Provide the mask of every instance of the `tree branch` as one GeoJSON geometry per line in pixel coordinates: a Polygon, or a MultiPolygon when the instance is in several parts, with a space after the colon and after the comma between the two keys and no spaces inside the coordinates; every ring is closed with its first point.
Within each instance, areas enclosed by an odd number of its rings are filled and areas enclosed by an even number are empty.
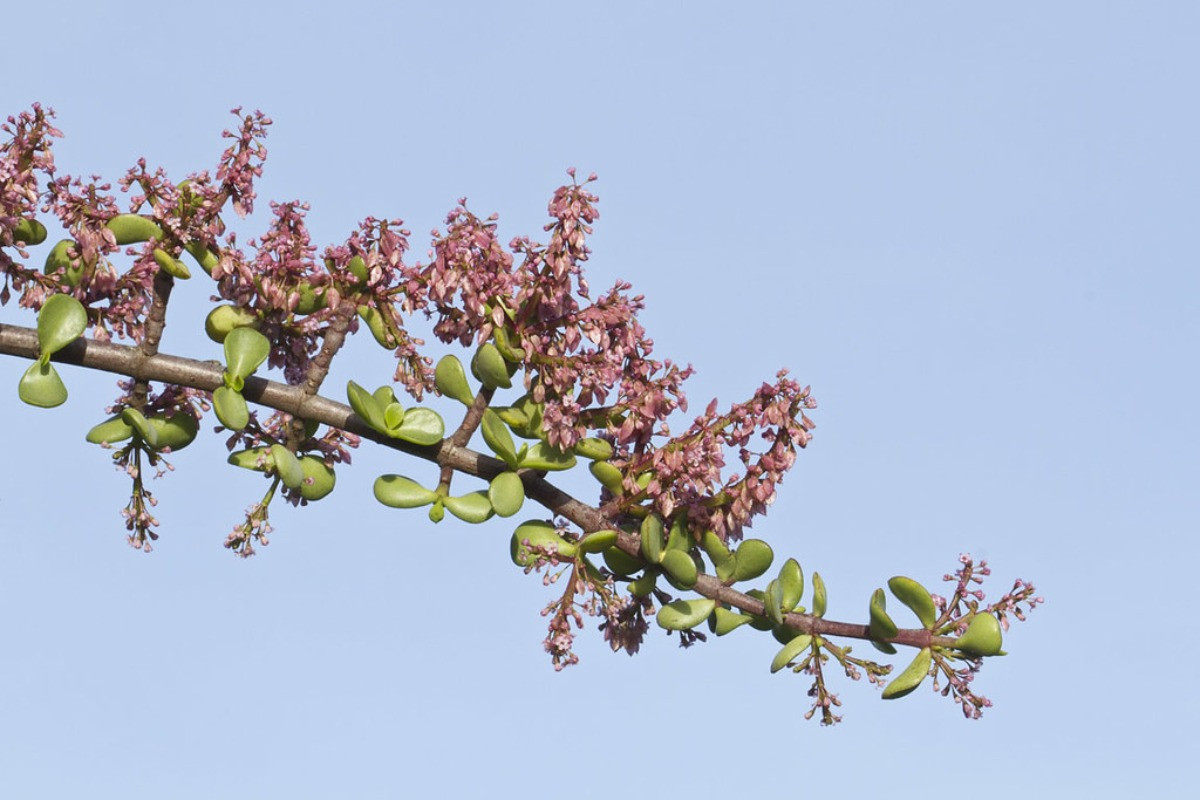
{"type": "MultiPolygon", "coordinates": [[[[367,426],[349,406],[308,392],[306,387],[292,386],[252,376],[245,381],[243,396],[249,401],[350,432],[389,448],[480,478],[489,479],[509,468],[504,462],[447,440],[432,446],[415,445],[388,437],[367,426]]],[[[146,355],[139,348],[81,338],[54,354],[53,361],[131,377],[139,380],[177,384],[210,392],[222,384],[222,365],[164,354],[146,355]]],[[[585,504],[548,482],[539,472],[524,469],[519,473],[529,496],[558,516],[564,517],[587,532],[612,528],[612,522],[595,507],[585,504]]],[[[785,615],[785,624],[798,632],[870,640],[867,625],[838,622],[795,612],[785,615]]],[[[692,591],[754,615],[764,615],[764,603],[721,582],[716,576],[701,573],[692,591]]],[[[39,356],[36,329],[0,323],[0,354],[35,359],[39,356]]],[[[923,629],[903,629],[889,642],[916,647],[952,646],[954,638],[934,635],[923,629]]],[[[621,532],[617,545],[630,556],[641,557],[640,536],[621,532]]]]}

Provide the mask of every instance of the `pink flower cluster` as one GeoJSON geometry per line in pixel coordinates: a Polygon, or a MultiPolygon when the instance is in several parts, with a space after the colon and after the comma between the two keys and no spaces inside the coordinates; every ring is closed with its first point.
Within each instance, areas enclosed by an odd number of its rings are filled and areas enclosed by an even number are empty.
{"type": "Polygon", "coordinates": [[[460,198],[458,206],[446,217],[447,231],[445,236],[434,230],[433,260],[421,273],[424,289],[437,317],[433,332],[443,342],[457,341],[467,347],[476,339],[481,341],[490,336],[492,329],[505,323],[505,308],[513,308],[513,256],[505,251],[496,236],[496,214],[483,221],[466,209],[465,198],[460,198]]]}
{"type": "Polygon", "coordinates": [[[715,399],[685,433],[624,463],[626,502],[651,500],[658,512],[667,518],[683,510],[695,530],[712,530],[724,540],[740,538],[744,529],[774,501],[778,484],[794,462],[797,448],[806,447],[815,424],[803,412],[816,406],[809,389],[788,378],[786,371],[780,371],[774,384],[763,384],[748,402],[733,405],[728,412],[718,414],[715,399]],[[728,451],[733,451],[744,468],[744,474],[721,475],[728,451]],[[643,491],[638,489],[637,477],[648,470],[652,476],[643,491]],[[756,440],[767,444],[764,449],[754,449],[756,440]]]}
{"type": "Polygon", "coordinates": [[[266,127],[273,123],[259,110],[243,115],[240,107],[231,110],[233,114],[240,117],[241,126],[236,133],[226,130],[222,137],[237,140],[222,153],[215,178],[221,183],[221,194],[231,200],[236,214],[243,218],[252,212],[256,195],[253,184],[254,179],[261,176],[263,163],[268,151],[261,141],[266,135],[266,127]]]}
{"type": "MultiPolygon", "coordinates": [[[[40,195],[37,172],[52,178],[55,168],[51,146],[53,138],[62,138],[62,133],[50,123],[55,113],[35,104],[30,111],[21,113],[16,117],[10,116],[0,128],[7,138],[0,146],[0,272],[5,274],[4,296],[0,301],[6,304],[8,297],[8,282],[10,270],[17,265],[2,248],[17,245],[13,230],[20,220],[35,217],[40,195]]],[[[19,292],[29,275],[23,270],[13,275],[19,292]]],[[[25,259],[29,254],[20,248],[19,253],[25,259]]]]}

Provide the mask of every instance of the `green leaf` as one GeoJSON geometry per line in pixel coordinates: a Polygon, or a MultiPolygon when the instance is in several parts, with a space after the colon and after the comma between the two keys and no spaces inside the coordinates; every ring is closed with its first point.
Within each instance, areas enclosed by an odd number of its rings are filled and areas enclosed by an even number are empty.
{"type": "Polygon", "coordinates": [[[664,552],[663,539],[663,524],[661,518],[656,514],[650,514],[643,519],[640,527],[641,541],[641,553],[650,563],[657,564],[662,561],[664,552]]]}
{"type": "Polygon", "coordinates": [[[410,442],[414,444],[427,446],[437,444],[442,440],[445,428],[443,420],[437,413],[430,409],[422,407],[416,407],[406,411],[401,427],[387,431],[391,437],[410,442]]]}
{"type": "Polygon", "coordinates": [[[396,348],[397,344],[388,330],[384,316],[375,307],[363,305],[358,307],[358,313],[366,324],[373,337],[380,346],[389,350],[396,348]]]}
{"type": "Polygon", "coordinates": [[[603,558],[606,565],[615,575],[628,576],[642,569],[645,565],[641,560],[628,554],[616,547],[612,547],[604,551],[603,558]]]}
{"type": "Polygon", "coordinates": [[[379,502],[390,507],[399,508],[414,508],[424,506],[434,502],[438,496],[435,492],[404,476],[391,474],[379,476],[374,483],[374,495],[379,502]]]}
{"type": "Polygon", "coordinates": [[[180,411],[172,416],[158,415],[149,418],[148,422],[155,433],[157,440],[156,449],[160,450],[169,449],[172,453],[183,449],[195,440],[199,429],[199,422],[190,414],[180,411]]]}
{"type": "Polygon", "coordinates": [[[698,572],[695,562],[687,551],[675,549],[666,549],[662,555],[661,565],[668,576],[685,589],[693,587],[698,579],[698,572]]]}
{"type": "Polygon", "coordinates": [[[240,393],[226,386],[220,386],[213,393],[213,408],[221,424],[227,428],[236,431],[244,429],[249,421],[249,410],[246,402],[240,393]]]}
{"type": "Polygon", "coordinates": [[[872,639],[876,641],[890,639],[897,634],[898,628],[886,611],[886,598],[881,587],[873,593],[869,606],[869,613],[870,617],[869,630],[872,639]]]}
{"type": "Polygon", "coordinates": [[[38,314],[37,333],[39,344],[40,360],[44,363],[48,362],[49,357],[80,337],[86,329],[87,321],[87,312],[83,305],[73,296],[59,293],[49,297],[38,314]]]}
{"type": "Polygon", "coordinates": [[[705,621],[716,607],[716,601],[709,598],[698,598],[686,600],[677,600],[664,606],[658,611],[657,618],[658,624],[666,630],[688,630],[705,621]]]}
{"type": "Polygon", "coordinates": [[[520,460],[520,466],[524,468],[547,471],[559,471],[573,468],[576,464],[576,459],[573,453],[565,453],[555,449],[546,443],[539,441],[530,446],[524,457],[520,460]]]}
{"type": "Polygon", "coordinates": [[[404,408],[398,403],[393,402],[383,407],[383,422],[388,432],[394,436],[396,432],[402,427],[406,414],[404,408]]]}
{"type": "Polygon", "coordinates": [[[398,403],[392,386],[386,384],[376,389],[372,395],[379,407],[386,409],[387,406],[398,403]]]}
{"type": "Polygon", "coordinates": [[[654,590],[656,585],[657,579],[659,572],[655,569],[647,569],[643,575],[628,584],[629,593],[637,597],[649,597],[654,590]]]}
{"type": "Polygon", "coordinates": [[[888,587],[896,597],[915,614],[924,628],[931,630],[936,621],[938,614],[930,593],[919,583],[913,579],[902,576],[896,576],[888,580],[888,587]]]}
{"type": "Polygon", "coordinates": [[[483,413],[480,429],[485,442],[494,453],[513,469],[518,467],[514,441],[507,427],[496,412],[488,407],[483,413]]]}
{"type": "Polygon", "coordinates": [[[235,328],[226,335],[223,343],[227,370],[231,375],[243,380],[254,372],[267,358],[270,352],[270,342],[265,336],[252,327],[244,326],[235,328]]]}
{"type": "Polygon", "coordinates": [[[266,470],[269,465],[266,456],[270,449],[265,446],[261,446],[235,452],[230,454],[227,459],[227,463],[246,469],[262,472],[266,470]]]}
{"type": "Polygon", "coordinates": [[[34,362],[25,372],[19,382],[18,389],[19,398],[27,404],[39,407],[50,408],[61,405],[67,398],[67,390],[53,365],[39,360],[34,362]]]}
{"type": "Polygon", "coordinates": [[[736,568],[736,558],[723,541],[711,530],[707,530],[701,540],[701,545],[713,564],[719,579],[723,582],[729,581],[734,575],[736,568]]]}
{"type": "Polygon", "coordinates": [[[954,647],[969,654],[979,656],[992,656],[1001,654],[1002,642],[1002,631],[1000,623],[996,617],[989,613],[979,612],[969,622],[967,629],[955,642],[954,647]]]}
{"type": "Polygon", "coordinates": [[[175,258],[168,252],[160,248],[156,248],[153,252],[153,256],[158,266],[164,271],[173,277],[182,280],[190,279],[191,275],[186,265],[181,261],[175,258]]]}
{"type": "Polygon", "coordinates": [[[686,521],[683,514],[678,514],[673,520],[670,529],[666,546],[667,550],[689,550],[693,542],[686,526],[686,521]]]}
{"type": "Polygon", "coordinates": [[[827,609],[827,597],[826,588],[823,580],[818,572],[814,572],[812,576],[813,589],[812,612],[815,617],[823,617],[827,609]]]}
{"type": "Polygon", "coordinates": [[[260,323],[257,315],[250,309],[228,304],[215,307],[207,315],[205,321],[205,330],[210,339],[218,343],[223,343],[230,332],[239,327],[251,326],[256,327],[260,323]]]}
{"type": "Polygon", "coordinates": [[[613,457],[614,451],[611,443],[604,439],[592,437],[580,439],[573,448],[575,455],[595,461],[605,461],[613,457]]]}
{"type": "Polygon", "coordinates": [[[352,380],[347,383],[347,396],[351,406],[357,415],[370,427],[382,433],[387,431],[383,416],[383,410],[379,406],[374,396],[352,380]]]}
{"type": "Polygon", "coordinates": [[[733,576],[734,583],[753,579],[765,574],[770,567],[773,560],[773,552],[770,546],[764,540],[750,539],[742,542],[735,552],[735,566],[733,576]]]}
{"type": "Polygon", "coordinates": [[[723,607],[717,607],[709,621],[710,630],[719,636],[725,635],[742,626],[751,622],[754,618],[748,615],[733,612],[723,607]]]}
{"type": "Polygon", "coordinates": [[[157,430],[153,428],[143,414],[137,408],[127,407],[122,410],[121,418],[132,427],[144,443],[154,450],[158,445],[157,430]]]}
{"type": "Polygon", "coordinates": [[[316,501],[325,497],[334,489],[336,482],[336,476],[334,470],[325,463],[323,459],[310,455],[303,455],[300,460],[305,479],[300,488],[300,493],[302,498],[309,501],[316,501]]]}
{"type": "Polygon", "coordinates": [[[474,400],[474,395],[468,382],[464,368],[457,357],[448,354],[440,359],[435,368],[435,386],[442,395],[457,400],[467,406],[471,406],[474,400]]]}
{"type": "Polygon", "coordinates": [[[523,482],[517,474],[510,471],[499,473],[490,483],[488,491],[489,500],[497,515],[503,517],[510,517],[519,511],[523,505],[525,497],[523,482]]]}
{"type": "Polygon", "coordinates": [[[783,588],[778,578],[769,582],[763,599],[764,607],[764,615],[775,625],[782,625],[783,619],[781,607],[783,596],[783,588]]]}
{"type": "Polygon", "coordinates": [[[778,672],[811,647],[813,637],[807,634],[803,634],[789,640],[773,659],[771,666],[771,673],[778,672]]]}
{"type": "Polygon", "coordinates": [[[580,552],[588,554],[605,552],[617,543],[619,536],[617,530],[605,529],[591,532],[582,538],[577,545],[580,552]]]}
{"type": "Polygon", "coordinates": [[[886,700],[900,698],[914,691],[924,680],[928,676],[932,662],[932,656],[931,649],[927,647],[921,649],[910,664],[884,688],[881,697],[886,700]]]}
{"type": "Polygon", "coordinates": [[[510,555],[515,564],[522,567],[529,566],[535,562],[538,557],[528,547],[551,547],[556,550],[560,558],[569,559],[576,555],[577,549],[574,544],[564,541],[558,533],[554,525],[544,520],[531,520],[523,523],[516,528],[510,542],[510,555]],[[524,545],[527,540],[530,546],[524,545]]]}
{"type": "Polygon", "coordinates": [[[18,220],[12,230],[12,239],[13,243],[22,242],[28,246],[34,246],[42,244],[46,239],[48,232],[46,228],[40,221],[30,218],[24,218],[18,220]]]}
{"type": "Polygon", "coordinates": [[[277,443],[270,446],[270,451],[274,461],[275,471],[285,486],[293,490],[298,490],[304,481],[304,471],[299,459],[287,447],[277,443]]]}
{"type": "Polygon", "coordinates": [[[477,351],[472,360],[471,367],[473,374],[488,389],[510,388],[512,384],[508,372],[508,365],[494,344],[486,341],[477,351]]]}
{"type": "Polygon", "coordinates": [[[133,433],[132,427],[122,419],[119,414],[93,427],[86,436],[87,441],[94,444],[111,443],[121,442],[132,437],[133,433]]]}
{"type": "Polygon", "coordinates": [[[484,522],[493,515],[493,510],[486,491],[479,490],[459,497],[445,497],[443,501],[445,508],[450,511],[453,515],[466,522],[476,524],[484,522]]]}
{"type": "Polygon", "coordinates": [[[589,466],[589,470],[596,479],[615,496],[623,495],[622,473],[618,468],[605,461],[594,461],[589,466]]]}
{"type": "Polygon", "coordinates": [[[779,578],[781,589],[781,607],[785,614],[795,609],[802,597],[805,583],[802,568],[796,559],[790,557],[782,566],[779,578]]]}

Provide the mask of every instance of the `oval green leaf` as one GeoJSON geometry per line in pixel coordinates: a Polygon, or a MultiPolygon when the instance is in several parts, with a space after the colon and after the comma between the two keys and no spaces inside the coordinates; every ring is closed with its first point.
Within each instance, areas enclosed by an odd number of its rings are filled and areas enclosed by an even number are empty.
{"type": "Polygon", "coordinates": [[[480,490],[458,497],[445,497],[443,501],[445,508],[450,511],[453,515],[466,522],[474,524],[482,523],[491,517],[494,512],[486,491],[480,490]]]}
{"type": "Polygon", "coordinates": [[[435,368],[435,386],[442,395],[457,400],[469,407],[474,402],[474,395],[468,382],[464,368],[460,361],[456,356],[448,354],[440,359],[435,368]]]}
{"type": "Polygon", "coordinates": [[[872,639],[876,641],[890,639],[897,634],[898,628],[886,610],[886,598],[881,587],[873,593],[869,606],[869,632],[872,639]]]}
{"type": "Polygon", "coordinates": [[[497,413],[488,407],[483,413],[480,429],[485,442],[496,455],[512,468],[516,469],[518,465],[514,441],[508,428],[497,413]]]}
{"type": "Polygon", "coordinates": [[[912,692],[922,683],[929,673],[932,662],[932,656],[931,649],[927,647],[921,649],[910,664],[885,687],[881,696],[884,700],[900,698],[912,692]]]}
{"type": "Polygon", "coordinates": [[[50,408],[61,405],[68,398],[67,390],[56,370],[49,362],[34,361],[19,380],[18,391],[19,398],[27,404],[39,407],[50,408]]]}
{"type": "Polygon", "coordinates": [[[310,455],[306,455],[299,458],[305,479],[299,490],[302,498],[309,501],[316,501],[325,497],[334,489],[336,482],[336,475],[333,469],[325,463],[323,459],[310,455]]]}
{"type": "Polygon", "coordinates": [[[666,605],[660,609],[656,617],[658,624],[666,630],[688,630],[704,622],[716,607],[716,601],[709,598],[696,598],[698,599],[677,600],[666,605]]]}
{"type": "Polygon", "coordinates": [[[663,552],[661,565],[668,576],[682,588],[687,589],[695,585],[698,577],[698,570],[694,561],[687,551],[675,549],[668,549],[663,552]]]}
{"type": "Polygon", "coordinates": [[[394,432],[399,430],[403,424],[406,414],[404,408],[398,403],[393,402],[383,407],[383,419],[386,429],[394,435],[394,432]]]}
{"type": "Polygon", "coordinates": [[[803,634],[789,640],[773,659],[771,666],[771,673],[778,672],[798,657],[802,653],[810,648],[813,636],[807,634],[803,634]]]}
{"type": "Polygon", "coordinates": [[[227,370],[230,374],[243,380],[254,372],[267,358],[270,352],[270,341],[253,327],[243,326],[234,328],[226,336],[223,343],[227,370]]]}
{"type": "Polygon", "coordinates": [[[168,449],[172,452],[182,450],[194,441],[198,433],[199,424],[195,417],[185,412],[180,411],[170,417],[163,415],[152,416],[148,421],[157,438],[156,449],[162,450],[168,449]]]}
{"type": "Polygon", "coordinates": [[[41,361],[46,362],[49,357],[80,337],[86,329],[87,321],[87,312],[83,305],[73,296],[59,293],[51,296],[44,303],[38,315],[37,332],[41,361]]]}
{"type": "Polygon", "coordinates": [[[121,418],[132,427],[144,443],[154,450],[158,447],[157,430],[152,427],[140,410],[130,407],[122,409],[121,418]]]}
{"type": "Polygon", "coordinates": [[[605,461],[613,457],[614,451],[611,443],[604,439],[592,437],[579,440],[574,447],[575,454],[581,457],[595,461],[605,461]]]}
{"type": "Polygon", "coordinates": [[[444,434],[444,423],[440,415],[430,409],[422,407],[415,407],[407,411],[404,416],[403,424],[398,428],[388,431],[389,435],[395,438],[415,444],[428,446],[440,443],[444,434]]]}
{"type": "Polygon", "coordinates": [[[86,439],[89,443],[98,444],[119,442],[131,438],[133,434],[133,428],[117,415],[95,426],[88,432],[86,439]]]}
{"type": "Polygon", "coordinates": [[[303,483],[305,477],[302,465],[296,455],[283,445],[278,443],[270,445],[270,451],[274,462],[275,472],[287,488],[297,491],[303,483]]]}
{"type": "Polygon", "coordinates": [[[390,474],[383,475],[376,479],[373,486],[374,494],[378,501],[387,506],[397,508],[412,508],[421,507],[434,502],[438,497],[436,493],[422,486],[418,483],[404,476],[390,474]]]}
{"type": "Polygon", "coordinates": [[[546,443],[539,441],[530,446],[519,463],[521,467],[530,469],[548,471],[559,471],[573,468],[576,464],[576,459],[573,453],[565,453],[555,449],[546,443]]]}
{"type": "Polygon", "coordinates": [[[247,403],[240,393],[233,390],[226,386],[220,386],[213,393],[213,408],[221,424],[231,430],[243,430],[249,422],[249,411],[247,403]]]}
{"type": "Polygon", "coordinates": [[[823,617],[827,609],[827,596],[825,584],[818,572],[814,572],[812,576],[813,589],[812,612],[815,617],[823,617]]]}
{"type": "Polygon", "coordinates": [[[603,558],[606,565],[615,575],[628,576],[642,569],[646,565],[641,560],[630,555],[615,546],[604,551],[603,558]]]}
{"type": "Polygon", "coordinates": [[[573,558],[578,550],[574,544],[564,541],[558,533],[554,525],[544,520],[531,520],[523,523],[517,527],[510,541],[510,555],[514,563],[521,567],[529,566],[535,562],[539,555],[531,551],[529,547],[553,548],[561,558],[573,558]]]}
{"type": "Polygon", "coordinates": [[[640,528],[642,554],[650,563],[657,564],[662,561],[664,552],[663,537],[663,524],[661,518],[656,514],[650,514],[642,520],[640,528]]]}
{"type": "Polygon", "coordinates": [[[494,344],[486,341],[477,351],[472,360],[471,367],[473,374],[487,389],[511,388],[512,384],[508,372],[508,365],[494,344]]]}
{"type": "Polygon", "coordinates": [[[1002,628],[997,618],[990,613],[980,612],[975,615],[970,622],[967,629],[955,642],[955,648],[972,655],[981,656],[992,656],[1000,654],[1002,646],[1002,628]]]}
{"type": "Polygon", "coordinates": [[[753,620],[751,616],[734,612],[722,607],[717,607],[709,621],[710,630],[719,636],[725,635],[741,626],[749,623],[753,620]]]}
{"type": "Polygon", "coordinates": [[[577,546],[580,552],[587,554],[604,552],[613,547],[620,537],[616,530],[607,529],[594,531],[586,535],[579,541],[577,546]]]}
{"type": "Polygon", "coordinates": [[[733,582],[751,580],[765,574],[770,567],[773,560],[773,550],[764,540],[750,539],[742,542],[735,552],[735,563],[733,575],[733,582]]]}
{"type": "Polygon", "coordinates": [[[801,600],[805,586],[802,568],[796,559],[790,557],[782,567],[779,578],[781,589],[781,606],[784,613],[793,611],[801,600]]]}
{"type": "Polygon", "coordinates": [[[386,432],[383,416],[383,410],[379,406],[373,395],[352,380],[347,383],[347,396],[350,404],[355,413],[370,427],[382,433],[386,432]]]}
{"type": "Polygon", "coordinates": [[[913,579],[902,576],[896,576],[888,580],[889,589],[903,604],[913,611],[924,628],[931,630],[938,617],[936,607],[929,592],[919,583],[913,579]]]}
{"type": "Polygon", "coordinates": [[[228,463],[242,468],[261,472],[266,470],[269,465],[266,456],[270,449],[266,445],[232,453],[227,458],[228,463]]]}
{"type": "Polygon", "coordinates": [[[517,474],[510,471],[499,473],[490,483],[488,491],[489,500],[497,516],[510,517],[519,511],[523,505],[525,497],[523,482],[517,474]]]}

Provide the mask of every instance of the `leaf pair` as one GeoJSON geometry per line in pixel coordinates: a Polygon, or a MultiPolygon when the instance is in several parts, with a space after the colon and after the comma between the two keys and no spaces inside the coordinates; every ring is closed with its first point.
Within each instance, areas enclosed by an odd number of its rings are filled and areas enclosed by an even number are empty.
{"type": "Polygon", "coordinates": [[[213,406],[219,420],[229,430],[243,430],[249,422],[249,408],[242,394],[245,380],[269,357],[270,343],[267,338],[252,327],[242,326],[229,331],[223,342],[226,365],[223,375],[223,384],[213,392],[213,406]]]}
{"type": "Polygon", "coordinates": [[[281,444],[276,443],[269,446],[262,446],[232,453],[228,458],[228,463],[247,469],[274,473],[286,487],[299,493],[303,499],[311,501],[319,500],[328,495],[335,488],[336,476],[332,468],[328,466],[322,458],[312,455],[297,456],[281,444]]]}
{"type": "Polygon", "coordinates": [[[480,429],[485,442],[492,451],[512,469],[530,469],[544,471],[556,471],[570,469],[576,465],[575,455],[557,450],[545,442],[523,443],[518,450],[508,427],[497,412],[489,407],[483,413],[480,429]]]}
{"type": "Polygon", "coordinates": [[[754,539],[745,540],[733,551],[712,531],[706,531],[701,541],[702,546],[714,566],[718,578],[727,585],[756,578],[766,573],[773,561],[773,550],[765,541],[754,539]]]}
{"type": "Polygon", "coordinates": [[[371,428],[387,436],[419,445],[434,445],[442,440],[444,433],[444,423],[441,417],[431,409],[419,407],[405,410],[396,399],[391,386],[382,386],[372,394],[353,381],[349,381],[347,387],[348,399],[356,414],[371,428]]]}
{"type": "Polygon", "coordinates": [[[138,409],[126,408],[117,415],[93,427],[86,436],[87,441],[95,444],[114,443],[127,440],[135,436],[150,449],[178,451],[189,445],[196,438],[199,426],[195,417],[188,413],[178,412],[171,416],[160,414],[147,418],[138,409]]]}
{"type": "Polygon", "coordinates": [[[397,508],[414,508],[432,505],[429,518],[439,522],[445,509],[460,519],[472,524],[484,522],[494,514],[507,517],[518,512],[524,503],[524,489],[520,477],[511,472],[504,472],[494,478],[487,490],[481,490],[454,497],[426,488],[419,483],[405,476],[390,474],[377,477],[374,486],[374,493],[377,500],[387,506],[397,508]]]}
{"type": "Polygon", "coordinates": [[[56,370],[49,360],[51,356],[79,338],[87,328],[87,311],[75,297],[65,294],[54,294],[46,300],[38,314],[37,331],[39,346],[39,357],[26,371],[18,383],[18,397],[27,404],[47,408],[56,407],[66,401],[68,394],[66,388],[56,370]]]}

